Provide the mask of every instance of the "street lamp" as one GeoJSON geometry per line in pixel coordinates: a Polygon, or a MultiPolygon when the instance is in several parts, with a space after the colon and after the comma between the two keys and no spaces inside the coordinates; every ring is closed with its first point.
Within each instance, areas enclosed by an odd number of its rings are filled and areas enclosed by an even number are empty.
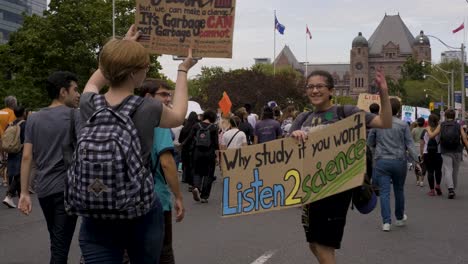
{"type": "MultiPolygon", "coordinates": [[[[444,73],[444,76],[449,84],[451,85],[449,86],[448,87],[448,96],[447,101],[448,99],[447,105],[449,109],[452,104],[453,106],[455,105],[454,100],[454,73],[453,69],[450,71],[446,71],[436,64],[430,64],[431,67],[435,67],[436,68],[443,73],[444,73]],[[450,81],[447,75],[448,74],[450,74],[450,81]]],[[[421,64],[424,68],[425,66],[425,61],[423,60],[421,64]]],[[[446,84],[436,80],[437,81],[441,84],[446,84]]]]}
{"type": "MultiPolygon", "coordinates": [[[[423,77],[425,80],[428,77],[434,80],[440,84],[443,85],[447,85],[448,89],[448,96],[450,96],[450,94],[449,83],[446,83],[442,82],[435,77],[431,75],[427,74],[424,74],[423,77]]],[[[443,100],[443,96],[441,94],[441,100],[442,104],[444,104],[443,100]]],[[[425,92],[428,92],[429,90],[424,89],[424,93],[425,92]]],[[[428,94],[426,93],[426,99],[428,96],[428,94]]],[[[448,103],[447,106],[449,107],[448,103]]]]}
{"type": "MultiPolygon", "coordinates": [[[[465,47],[463,43],[462,43],[460,48],[458,48],[451,46],[447,44],[439,38],[435,36],[431,35],[426,35],[424,36],[431,37],[437,40],[445,46],[450,49],[459,50],[461,51],[461,81],[462,101],[462,120],[465,121],[465,98],[466,94],[464,84],[464,80],[465,72],[464,68],[465,60],[464,62],[465,54],[465,47]]],[[[424,41],[422,36],[419,37],[419,42],[423,44],[424,41]]]]}

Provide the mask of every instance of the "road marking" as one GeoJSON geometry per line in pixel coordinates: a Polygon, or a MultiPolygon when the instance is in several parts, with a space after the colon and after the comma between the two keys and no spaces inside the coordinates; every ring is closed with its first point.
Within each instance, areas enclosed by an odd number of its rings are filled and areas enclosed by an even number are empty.
{"type": "Polygon", "coordinates": [[[267,262],[274,254],[276,252],[272,251],[267,251],[266,253],[261,256],[251,263],[252,264],[263,264],[267,262]]]}

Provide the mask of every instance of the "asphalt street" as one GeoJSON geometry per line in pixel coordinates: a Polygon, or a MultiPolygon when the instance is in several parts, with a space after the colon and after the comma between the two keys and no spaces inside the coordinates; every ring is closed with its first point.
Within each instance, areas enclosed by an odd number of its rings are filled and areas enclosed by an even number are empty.
{"type": "MultiPolygon", "coordinates": [[[[362,215],[354,210],[349,212],[342,248],[337,253],[338,263],[379,263],[383,264],[398,263],[444,263],[455,264],[468,263],[468,166],[468,162],[464,161],[460,170],[458,190],[456,200],[447,200],[446,189],[441,197],[431,197],[427,195],[428,187],[416,187],[414,174],[410,170],[406,183],[406,212],[408,216],[407,227],[392,227],[391,233],[381,231],[380,208],[376,208],[370,215],[362,215]]],[[[254,215],[229,218],[221,218],[221,182],[219,178],[214,184],[213,191],[208,204],[195,203],[186,185],[182,184],[185,198],[186,216],[183,222],[174,224],[174,246],[177,263],[204,264],[276,264],[317,263],[308,248],[300,222],[301,211],[297,208],[254,215]]],[[[9,209],[1,204],[0,211],[0,263],[48,263],[49,255],[49,242],[45,221],[35,196],[32,215],[24,216],[16,209],[9,209]]],[[[79,263],[80,254],[76,231],[69,257],[69,263],[79,263]]],[[[4,193],[7,189],[0,187],[0,193],[4,193]]]]}

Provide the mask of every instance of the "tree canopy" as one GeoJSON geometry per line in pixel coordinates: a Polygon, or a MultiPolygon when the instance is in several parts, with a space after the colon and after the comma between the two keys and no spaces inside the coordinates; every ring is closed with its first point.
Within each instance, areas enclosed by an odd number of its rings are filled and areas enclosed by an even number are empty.
{"type": "MultiPolygon", "coordinates": [[[[103,46],[112,36],[112,0],[51,0],[48,10],[44,12],[44,16],[25,16],[23,26],[16,32],[11,34],[10,41],[6,44],[0,46],[0,72],[5,73],[0,76],[0,98],[9,95],[15,95],[24,106],[35,108],[46,106],[50,102],[44,90],[44,82],[51,73],[58,70],[67,70],[78,75],[81,88],[98,66],[98,54],[103,46]]],[[[116,0],[116,36],[123,36],[128,28],[134,22],[135,0],[116,0]]],[[[157,56],[152,56],[149,76],[156,77],[161,77],[158,73],[161,67],[157,60],[157,56]]]]}
{"type": "Polygon", "coordinates": [[[205,108],[209,108],[216,109],[224,91],[229,95],[233,105],[232,109],[234,110],[248,103],[252,105],[255,112],[259,113],[264,105],[270,101],[276,101],[281,107],[285,107],[289,104],[293,104],[299,109],[305,106],[307,102],[303,92],[304,82],[304,78],[300,73],[289,67],[277,69],[274,76],[271,65],[255,65],[248,69],[241,69],[226,71],[219,67],[208,68],[203,66],[201,74],[189,82],[189,87],[190,95],[205,108]]]}

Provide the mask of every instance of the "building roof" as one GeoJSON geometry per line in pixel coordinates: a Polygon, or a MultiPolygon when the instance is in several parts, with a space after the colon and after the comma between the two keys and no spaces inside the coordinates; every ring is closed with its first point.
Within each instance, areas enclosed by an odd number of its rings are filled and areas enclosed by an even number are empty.
{"type": "Polygon", "coordinates": [[[285,45],[285,46],[280,53],[275,59],[273,64],[277,64],[279,60],[283,57],[286,58],[289,64],[290,65],[295,69],[300,69],[301,67],[301,66],[291,50],[290,50],[289,46],[285,45]]]}
{"type": "Polygon", "coordinates": [[[354,38],[352,42],[352,47],[368,47],[368,42],[365,37],[363,37],[361,32],[359,32],[357,37],[354,38]]]}
{"type": "Polygon", "coordinates": [[[409,30],[398,14],[393,16],[385,15],[383,19],[368,41],[369,45],[369,54],[380,54],[383,46],[389,43],[390,41],[399,46],[401,53],[412,54],[412,46],[415,39],[413,35],[409,30]]]}
{"type": "MultiPolygon", "coordinates": [[[[340,76],[340,80],[347,72],[349,75],[350,65],[351,64],[344,63],[341,63],[337,64],[308,64],[307,67],[307,72],[309,73],[316,70],[323,70],[327,71],[331,74],[334,75],[335,73],[340,76]]],[[[303,68],[305,73],[305,65],[303,65],[302,70],[303,68]]]]}

